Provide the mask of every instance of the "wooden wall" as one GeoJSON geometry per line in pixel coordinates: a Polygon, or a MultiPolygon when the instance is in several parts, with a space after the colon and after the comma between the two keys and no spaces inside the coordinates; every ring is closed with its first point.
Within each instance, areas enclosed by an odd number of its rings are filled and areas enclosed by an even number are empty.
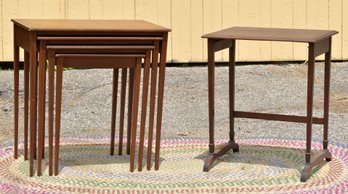
{"type": "MultiPolygon", "coordinates": [[[[348,60],[348,0],[0,0],[0,61],[12,61],[12,27],[11,18],[49,18],[72,19],[141,19],[172,28],[172,32],[169,38],[168,60],[174,62],[201,62],[206,61],[206,41],[202,39],[200,35],[231,26],[250,26],[273,27],[300,28],[327,29],[337,30],[341,32],[333,38],[333,59],[348,60]]],[[[262,42],[255,42],[243,41],[238,43],[237,60],[242,61],[305,60],[306,56],[307,45],[298,43],[262,42]]],[[[217,60],[223,61],[227,60],[227,51],[217,54],[217,60]]]]}

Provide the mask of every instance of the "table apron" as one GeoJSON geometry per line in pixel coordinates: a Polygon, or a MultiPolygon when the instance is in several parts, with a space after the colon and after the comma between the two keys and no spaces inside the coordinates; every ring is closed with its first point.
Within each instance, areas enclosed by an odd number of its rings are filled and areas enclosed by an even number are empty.
{"type": "Polygon", "coordinates": [[[17,25],[14,25],[14,44],[22,48],[26,51],[29,52],[30,48],[30,32],[17,25]]]}
{"type": "Polygon", "coordinates": [[[319,42],[314,43],[310,43],[310,44],[314,44],[314,57],[316,57],[322,54],[329,52],[330,48],[330,38],[325,38],[327,39],[324,39],[319,42]]]}
{"type": "Polygon", "coordinates": [[[215,52],[228,48],[232,47],[234,43],[234,39],[226,39],[224,40],[214,40],[213,47],[213,52],[215,52]]]}

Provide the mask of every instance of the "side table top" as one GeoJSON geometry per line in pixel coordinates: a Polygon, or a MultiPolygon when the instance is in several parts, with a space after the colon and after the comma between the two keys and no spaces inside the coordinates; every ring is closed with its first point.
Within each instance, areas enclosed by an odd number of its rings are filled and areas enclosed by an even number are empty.
{"type": "Polygon", "coordinates": [[[74,20],[52,19],[12,19],[12,23],[13,22],[29,31],[69,31],[100,32],[167,32],[172,31],[168,28],[164,27],[145,21],[141,20],[74,20]]]}
{"type": "Polygon", "coordinates": [[[298,42],[317,42],[321,40],[333,36],[339,32],[332,30],[322,30],[300,29],[274,28],[269,28],[247,27],[232,27],[204,35],[203,34],[202,38],[223,39],[251,40],[274,41],[298,42]]]}

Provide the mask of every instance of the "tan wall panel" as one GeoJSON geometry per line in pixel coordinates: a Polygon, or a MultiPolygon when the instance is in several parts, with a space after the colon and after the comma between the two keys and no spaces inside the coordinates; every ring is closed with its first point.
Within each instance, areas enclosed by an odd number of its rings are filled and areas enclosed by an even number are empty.
{"type": "MultiPolygon", "coordinates": [[[[202,34],[211,32],[235,25],[244,26],[278,27],[328,29],[338,30],[340,34],[333,37],[333,59],[348,59],[348,1],[344,0],[60,0],[0,0],[1,4],[0,17],[1,24],[0,37],[0,61],[12,61],[13,27],[10,18],[44,18],[89,19],[143,19],[174,29],[169,35],[167,59],[179,62],[202,62],[207,60],[206,40],[201,38],[202,34]]],[[[281,43],[241,41],[237,43],[237,60],[244,61],[296,60],[307,60],[307,45],[302,43],[281,43]]],[[[228,57],[228,50],[216,54],[216,61],[226,61],[228,57]]]]}
{"type": "Polygon", "coordinates": [[[342,43],[341,41],[342,47],[342,59],[348,59],[348,1],[346,0],[341,0],[343,1],[342,6],[343,11],[342,14],[343,21],[342,22],[342,31],[341,29],[342,37],[342,43]]]}
{"type": "MultiPolygon", "coordinates": [[[[238,7],[239,3],[238,1],[240,0],[222,0],[222,28],[228,28],[234,26],[238,26],[238,19],[239,11],[238,7]]],[[[222,59],[223,61],[227,61],[229,58],[229,52],[227,48],[226,50],[222,51],[223,53],[222,59]]],[[[236,56],[238,59],[239,52],[236,52],[236,56]]]]}
{"type": "Polygon", "coordinates": [[[103,0],[90,0],[88,1],[89,7],[89,19],[104,19],[104,15],[103,8],[104,7],[103,2],[104,4],[103,0]]]}
{"type": "Polygon", "coordinates": [[[342,23],[342,0],[330,0],[329,3],[329,26],[328,26],[330,30],[336,30],[340,32],[340,33],[334,36],[332,40],[332,59],[340,59],[342,55],[342,44],[340,44],[342,40],[342,35],[341,31],[342,23]]]}
{"type": "Polygon", "coordinates": [[[82,0],[67,0],[66,3],[67,14],[66,15],[66,19],[90,19],[90,3],[89,5],[88,1],[82,0]]]}
{"type": "MultiPolygon", "coordinates": [[[[314,29],[328,29],[329,27],[329,20],[328,9],[329,7],[328,0],[308,0],[307,5],[307,28],[314,29]]],[[[317,59],[322,60],[324,59],[324,55],[322,55],[316,58],[317,59]]]]}
{"type": "Polygon", "coordinates": [[[173,62],[186,62],[191,60],[191,42],[190,38],[191,38],[189,29],[191,29],[191,24],[190,26],[191,20],[190,21],[191,9],[191,1],[187,0],[174,0],[176,1],[172,1],[172,41],[173,51],[172,49],[173,57],[173,62]]]}
{"type": "Polygon", "coordinates": [[[157,23],[158,16],[157,13],[157,0],[135,0],[135,5],[136,5],[135,9],[136,13],[135,12],[136,19],[140,19],[149,21],[150,22],[157,23]],[[153,11],[150,11],[151,10],[153,11]]]}
{"type": "MultiPolygon", "coordinates": [[[[157,4],[158,24],[172,29],[172,9],[171,4],[172,0],[158,0],[157,4]]],[[[167,61],[171,61],[173,57],[172,56],[172,33],[169,33],[167,49],[167,61]]]]}
{"type": "Polygon", "coordinates": [[[203,33],[203,19],[202,15],[203,11],[203,0],[191,0],[191,16],[190,20],[191,26],[190,39],[191,43],[190,47],[191,59],[190,61],[195,62],[203,61],[203,45],[205,40],[201,38],[201,37],[203,33]]]}
{"type": "MultiPolygon", "coordinates": [[[[0,50],[1,48],[0,55],[0,61],[3,61],[4,59],[4,54],[3,50],[4,52],[3,41],[3,28],[4,30],[3,25],[2,23],[3,21],[1,17],[0,19],[0,50]]],[[[0,0],[0,16],[2,17],[2,0],[0,0]]]]}
{"type": "MultiPolygon", "coordinates": [[[[261,9],[260,26],[261,27],[271,27],[272,25],[272,12],[270,11],[268,11],[272,9],[272,1],[270,0],[263,0],[261,4],[260,11],[261,9]]],[[[272,42],[265,41],[261,41],[263,42],[260,42],[260,61],[270,61],[270,60],[272,56],[272,42]]]]}
{"type": "MultiPolygon", "coordinates": [[[[293,22],[294,28],[305,29],[307,28],[307,0],[293,0],[293,15],[294,13],[293,22]]],[[[306,60],[307,58],[308,44],[302,43],[294,43],[294,60],[306,60]]]]}
{"type": "MultiPolygon", "coordinates": [[[[239,3],[239,20],[238,22],[239,26],[252,26],[257,27],[261,26],[261,0],[240,0],[239,3]]],[[[259,61],[261,58],[261,48],[260,41],[238,41],[237,43],[237,47],[239,54],[237,58],[238,61],[248,61],[246,60],[259,61]]]]}
{"type": "MultiPolygon", "coordinates": [[[[203,34],[204,34],[216,31],[222,29],[222,0],[203,0],[203,34]]],[[[203,51],[204,61],[208,60],[207,59],[207,41],[206,39],[204,40],[203,51]]],[[[215,55],[215,60],[218,61],[222,61],[222,53],[220,52],[215,55]]]]}
{"type": "Polygon", "coordinates": [[[135,19],[135,12],[134,1],[114,0],[115,1],[105,0],[103,2],[103,9],[104,19],[135,19]]]}
{"type": "Polygon", "coordinates": [[[47,19],[64,19],[65,17],[65,6],[64,1],[60,0],[46,0],[44,1],[43,2],[43,17],[47,19]]]}
{"type": "Polygon", "coordinates": [[[5,61],[9,61],[13,60],[13,25],[11,21],[12,18],[18,18],[18,0],[2,0],[1,8],[2,10],[2,23],[1,21],[2,27],[2,44],[3,42],[2,49],[2,59],[5,61]]]}
{"type": "MultiPolygon", "coordinates": [[[[272,0],[272,27],[277,28],[293,28],[293,1],[291,0],[272,0]]],[[[272,42],[272,56],[271,60],[273,61],[288,60],[293,60],[293,43],[279,42],[272,42]]]]}

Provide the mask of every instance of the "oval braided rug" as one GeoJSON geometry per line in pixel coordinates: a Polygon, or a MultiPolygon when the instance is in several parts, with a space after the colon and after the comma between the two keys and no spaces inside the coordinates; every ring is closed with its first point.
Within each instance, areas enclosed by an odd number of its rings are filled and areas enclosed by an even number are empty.
{"type": "MultiPolygon", "coordinates": [[[[296,140],[284,140],[262,139],[239,140],[240,152],[236,153],[230,152],[218,160],[213,168],[208,173],[202,172],[203,162],[207,155],[207,139],[162,139],[160,171],[151,170],[131,173],[129,171],[129,155],[109,156],[109,139],[80,139],[62,139],[61,146],[60,174],[56,176],[47,176],[47,159],[44,160],[44,175],[40,176],[28,177],[28,161],[24,161],[22,156],[14,161],[12,146],[0,150],[0,193],[145,193],[149,192],[154,193],[294,193],[305,193],[315,191],[319,193],[342,193],[348,191],[348,145],[330,145],[330,149],[333,155],[333,160],[328,163],[324,161],[319,168],[315,168],[311,177],[306,183],[300,183],[300,172],[304,165],[304,152],[305,142],[296,140]]],[[[321,149],[321,143],[313,143],[313,149],[321,149]]],[[[225,142],[218,139],[217,144],[225,142]]],[[[146,159],[143,159],[145,165],[146,159]]]]}

